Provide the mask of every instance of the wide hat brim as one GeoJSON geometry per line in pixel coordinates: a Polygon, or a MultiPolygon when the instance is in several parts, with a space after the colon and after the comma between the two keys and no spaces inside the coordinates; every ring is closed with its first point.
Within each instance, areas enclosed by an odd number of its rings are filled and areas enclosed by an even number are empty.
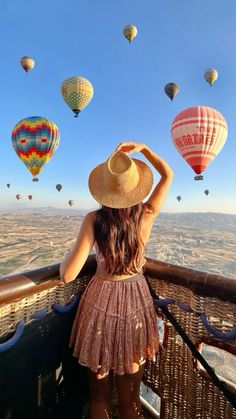
{"type": "Polygon", "coordinates": [[[118,192],[107,188],[104,184],[103,179],[103,167],[106,163],[106,162],[99,165],[94,168],[90,173],[88,181],[88,185],[90,192],[96,201],[105,206],[113,208],[127,208],[135,205],[139,203],[150,193],[154,180],[152,171],[148,165],[140,160],[132,158],[136,165],[139,175],[139,181],[135,188],[127,193],[122,192],[118,192]]]}

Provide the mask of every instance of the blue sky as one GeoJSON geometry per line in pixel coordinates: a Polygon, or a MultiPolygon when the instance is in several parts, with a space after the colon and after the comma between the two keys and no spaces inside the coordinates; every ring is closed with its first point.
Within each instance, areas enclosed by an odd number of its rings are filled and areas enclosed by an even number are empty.
{"type": "MultiPolygon", "coordinates": [[[[201,0],[164,0],[160,1],[122,0],[40,0],[0,0],[1,78],[0,149],[0,208],[12,208],[48,206],[67,207],[69,198],[76,201],[76,208],[96,208],[97,204],[91,196],[87,186],[88,175],[94,166],[106,160],[120,141],[144,142],[166,160],[175,172],[174,180],[162,210],[170,212],[185,211],[208,211],[236,213],[236,173],[235,169],[236,147],[236,61],[235,50],[236,28],[235,21],[236,5],[234,0],[223,1],[201,0]],[[227,120],[229,132],[224,148],[204,172],[204,181],[194,182],[194,173],[173,146],[170,131],[171,122],[181,110],[194,105],[210,106],[221,112],[227,120]],[[38,182],[33,184],[31,174],[17,156],[11,144],[11,132],[15,124],[23,118],[36,115],[44,116],[56,123],[60,131],[60,144],[52,159],[42,170],[38,182]],[[94,87],[94,98],[76,120],[61,97],[60,88],[63,79],[76,75],[80,75],[90,80],[94,87]],[[180,85],[180,92],[172,103],[163,92],[164,84],[174,81],[180,85]],[[136,24],[138,31],[137,37],[130,45],[122,35],[123,26],[130,23],[136,24]],[[219,73],[219,78],[211,88],[203,78],[204,69],[215,66],[219,73]],[[18,62],[25,55],[33,56],[36,62],[35,68],[28,74],[23,71],[18,62]],[[57,182],[64,186],[59,194],[55,188],[57,182]],[[15,196],[19,192],[25,197],[17,203],[15,196]],[[33,194],[33,201],[27,201],[27,194],[33,194]],[[203,189],[210,189],[210,194],[205,197],[203,189]],[[180,204],[176,199],[177,194],[183,196],[180,204]],[[9,181],[11,189],[5,188],[9,181]]],[[[145,160],[140,153],[131,156],[145,160]]],[[[159,181],[159,175],[155,172],[155,182],[159,181]]]]}

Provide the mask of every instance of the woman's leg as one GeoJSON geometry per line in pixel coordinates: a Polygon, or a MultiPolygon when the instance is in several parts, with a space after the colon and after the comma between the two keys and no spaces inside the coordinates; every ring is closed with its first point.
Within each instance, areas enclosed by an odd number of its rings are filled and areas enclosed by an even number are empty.
{"type": "Polygon", "coordinates": [[[89,419],[110,419],[110,411],[112,394],[113,382],[113,373],[112,369],[108,374],[101,375],[92,371],[89,368],[88,370],[90,393],[89,415],[89,419]]]}
{"type": "Polygon", "coordinates": [[[116,385],[118,396],[120,419],[134,419],[141,418],[141,409],[140,394],[139,396],[140,390],[140,386],[143,374],[145,367],[145,362],[141,365],[134,363],[133,366],[133,374],[116,375],[115,377],[116,385]]]}

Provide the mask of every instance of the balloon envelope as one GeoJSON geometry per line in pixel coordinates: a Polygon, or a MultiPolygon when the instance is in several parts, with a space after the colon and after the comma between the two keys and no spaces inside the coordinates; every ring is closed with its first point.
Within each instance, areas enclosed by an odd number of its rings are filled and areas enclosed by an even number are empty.
{"type": "Polygon", "coordinates": [[[209,190],[205,190],[204,192],[207,196],[209,194],[209,190]]]}
{"type": "Polygon", "coordinates": [[[32,200],[33,196],[32,195],[28,195],[28,199],[31,200],[32,200]]]}
{"type": "Polygon", "coordinates": [[[164,90],[167,96],[168,96],[172,101],[175,96],[176,96],[179,91],[179,87],[177,83],[168,83],[167,85],[166,83],[164,90]]]}
{"type": "Polygon", "coordinates": [[[70,206],[76,205],[75,204],[75,202],[73,200],[69,200],[68,202],[70,206]]]}
{"type": "Polygon", "coordinates": [[[56,188],[59,192],[62,188],[62,185],[61,184],[57,184],[56,187],[56,188]]]}
{"type": "Polygon", "coordinates": [[[9,187],[10,189],[10,183],[9,183],[6,185],[8,189],[9,187]]]}
{"type": "Polygon", "coordinates": [[[216,81],[218,77],[218,73],[216,69],[212,68],[209,68],[205,71],[204,76],[205,80],[211,85],[216,81]]]}
{"type": "Polygon", "coordinates": [[[123,33],[126,39],[130,42],[137,36],[137,27],[135,25],[129,24],[130,25],[126,25],[123,30],[123,33]]]}
{"type": "Polygon", "coordinates": [[[23,69],[27,72],[31,70],[35,65],[35,62],[33,58],[29,56],[25,56],[21,58],[20,63],[23,69]]]}
{"type": "Polygon", "coordinates": [[[224,146],[227,136],[228,130],[226,121],[222,115],[217,110],[203,106],[196,106],[184,110],[177,115],[172,124],[171,133],[174,145],[181,155],[193,169],[196,174],[201,174],[205,169],[209,165],[224,146]]]}
{"type": "Polygon", "coordinates": [[[88,105],[92,98],[94,93],[92,84],[86,79],[82,77],[78,76],[74,76],[64,80],[61,87],[61,91],[63,98],[67,104],[72,110],[75,114],[76,117],[82,109],[88,105]]]}
{"type": "Polygon", "coordinates": [[[44,118],[37,116],[29,117],[22,120],[16,124],[12,132],[12,144],[18,156],[34,177],[39,174],[43,167],[50,159],[53,155],[59,144],[59,132],[57,126],[51,121],[46,118],[44,118]]]}
{"type": "Polygon", "coordinates": [[[180,201],[181,200],[181,196],[177,196],[177,200],[180,201]]]}
{"type": "Polygon", "coordinates": [[[17,200],[19,200],[23,197],[19,194],[17,194],[16,197],[17,200]]]}

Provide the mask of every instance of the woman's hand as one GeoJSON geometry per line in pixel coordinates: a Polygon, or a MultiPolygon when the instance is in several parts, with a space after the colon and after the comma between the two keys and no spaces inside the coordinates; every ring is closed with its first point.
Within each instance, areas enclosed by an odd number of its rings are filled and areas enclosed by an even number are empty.
{"type": "Polygon", "coordinates": [[[131,153],[138,152],[142,151],[146,146],[144,143],[130,142],[122,142],[116,147],[115,151],[122,151],[127,153],[131,153]]]}

